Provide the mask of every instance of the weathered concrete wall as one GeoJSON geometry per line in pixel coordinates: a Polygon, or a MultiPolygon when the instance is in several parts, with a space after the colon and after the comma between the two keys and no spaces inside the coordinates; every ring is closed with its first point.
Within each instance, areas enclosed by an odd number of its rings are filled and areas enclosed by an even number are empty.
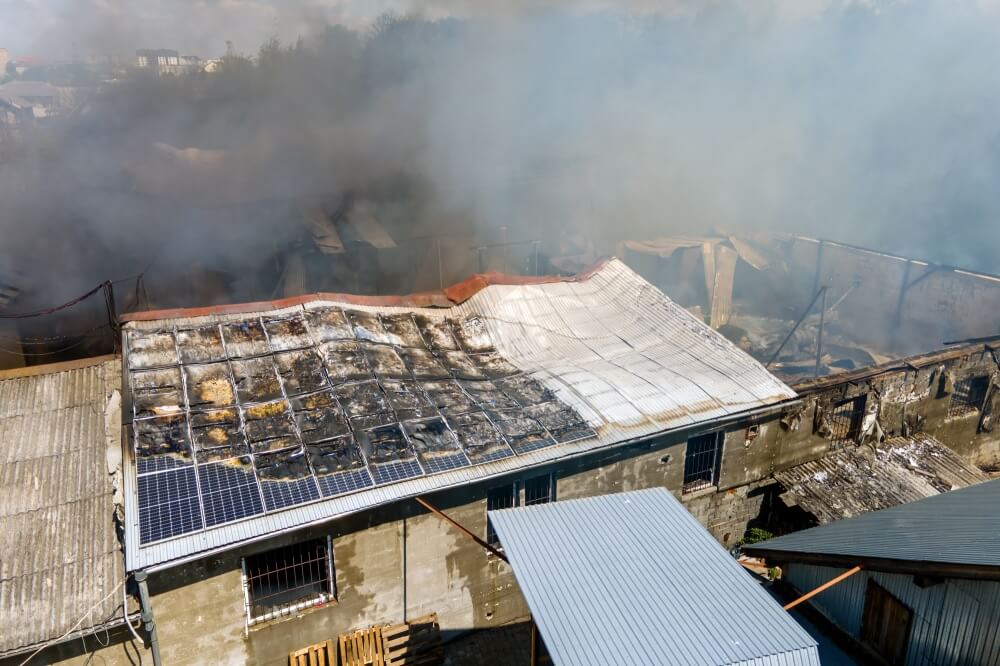
{"type": "MultiPolygon", "coordinates": [[[[410,501],[391,505],[235,550],[228,554],[150,576],[154,608],[165,663],[284,664],[290,651],[372,623],[394,623],[436,611],[446,633],[505,624],[526,618],[529,613],[510,568],[461,533],[410,501]],[[240,563],[242,556],[327,534],[332,537],[337,588],[337,602],[247,631],[240,563]]],[[[914,365],[861,377],[853,375],[803,384],[801,405],[759,422],[742,422],[726,428],[717,487],[689,494],[681,493],[687,435],[678,433],[434,495],[427,499],[476,534],[486,535],[486,492],[493,487],[547,473],[554,474],[557,501],[658,486],[669,488],[724,546],[731,547],[743,536],[748,523],[758,517],[774,483],[773,472],[826,455],[835,445],[815,431],[816,410],[862,394],[879,405],[879,422],[889,435],[920,426],[977,464],[1000,463],[1000,433],[978,433],[978,415],[948,419],[949,396],[937,390],[946,371],[954,379],[996,371],[991,353],[980,350],[914,360],[914,365]]]]}

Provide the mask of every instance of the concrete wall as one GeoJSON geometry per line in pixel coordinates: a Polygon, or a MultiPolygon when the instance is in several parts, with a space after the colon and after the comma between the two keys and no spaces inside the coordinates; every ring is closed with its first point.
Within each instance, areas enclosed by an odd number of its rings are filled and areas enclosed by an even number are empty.
{"type": "MultiPolygon", "coordinates": [[[[860,637],[861,621],[868,580],[874,580],[910,609],[913,614],[906,661],[908,666],[956,666],[968,664],[1000,664],[1000,633],[995,630],[1000,621],[1000,582],[949,579],[940,584],[922,588],[914,583],[913,576],[869,571],[861,571],[812,599],[811,604],[828,619],[856,640],[860,637]]],[[[785,578],[799,591],[809,591],[842,573],[844,569],[791,563],[785,570],[785,578]]]]}

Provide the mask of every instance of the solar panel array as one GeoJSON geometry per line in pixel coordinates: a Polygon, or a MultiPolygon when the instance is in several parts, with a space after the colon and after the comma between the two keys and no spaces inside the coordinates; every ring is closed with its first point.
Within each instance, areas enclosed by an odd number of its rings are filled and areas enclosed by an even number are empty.
{"type": "Polygon", "coordinates": [[[460,320],[405,313],[385,314],[325,307],[283,317],[257,317],[190,328],[150,331],[128,330],[126,348],[133,412],[132,434],[138,480],[140,542],[145,544],[358,490],[493,461],[553,445],[597,436],[578,413],[498,353],[480,316],[472,315],[460,320]]]}

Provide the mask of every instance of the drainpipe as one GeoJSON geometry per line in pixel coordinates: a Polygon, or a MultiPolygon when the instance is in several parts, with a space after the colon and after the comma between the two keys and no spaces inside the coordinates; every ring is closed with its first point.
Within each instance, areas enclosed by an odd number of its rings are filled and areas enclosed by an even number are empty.
{"type": "Polygon", "coordinates": [[[139,571],[134,574],[134,579],[138,586],[140,598],[141,612],[141,618],[148,636],[154,666],[162,666],[159,650],[158,639],[149,596],[147,582],[147,573],[144,571],[139,571]]]}

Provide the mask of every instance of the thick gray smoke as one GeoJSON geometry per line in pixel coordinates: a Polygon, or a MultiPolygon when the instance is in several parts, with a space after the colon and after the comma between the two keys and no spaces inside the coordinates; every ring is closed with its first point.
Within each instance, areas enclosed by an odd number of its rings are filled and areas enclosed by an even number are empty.
{"type": "MultiPolygon", "coordinates": [[[[144,271],[161,286],[181,281],[195,267],[215,267],[235,275],[236,298],[270,298],[273,285],[252,277],[303,236],[298,207],[313,204],[334,212],[353,199],[373,200],[398,241],[442,233],[495,240],[500,226],[513,238],[560,239],[576,230],[608,249],[616,239],[764,228],[811,234],[999,273],[997,219],[1000,212],[1000,114],[995,10],[971,2],[919,0],[906,3],[836,6],[801,16],[679,3],[683,11],[576,11],[468,12],[460,19],[381,18],[367,27],[316,26],[298,46],[269,45],[251,60],[229,58],[220,72],[178,78],[135,76],[106,87],[67,117],[0,154],[0,230],[4,265],[16,267],[53,300],[78,293],[98,281],[144,271]]],[[[407,267],[397,267],[396,282],[381,287],[408,291],[407,267]]],[[[424,5],[430,17],[453,12],[450,2],[424,5]]]]}

